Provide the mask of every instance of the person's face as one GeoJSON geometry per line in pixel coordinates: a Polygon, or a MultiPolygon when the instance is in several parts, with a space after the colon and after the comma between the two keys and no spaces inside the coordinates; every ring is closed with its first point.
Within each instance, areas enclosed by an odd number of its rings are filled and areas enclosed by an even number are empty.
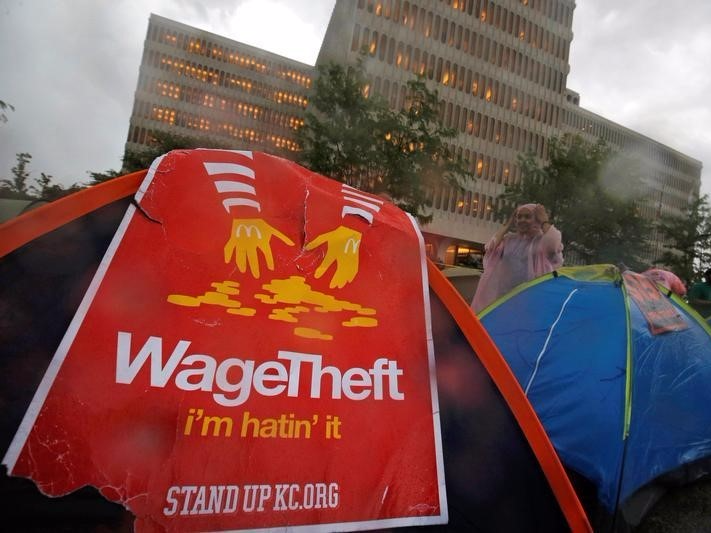
{"type": "Polygon", "coordinates": [[[531,232],[533,228],[534,218],[534,214],[532,210],[526,209],[519,209],[516,213],[515,219],[516,223],[516,228],[517,232],[524,234],[531,232]]]}

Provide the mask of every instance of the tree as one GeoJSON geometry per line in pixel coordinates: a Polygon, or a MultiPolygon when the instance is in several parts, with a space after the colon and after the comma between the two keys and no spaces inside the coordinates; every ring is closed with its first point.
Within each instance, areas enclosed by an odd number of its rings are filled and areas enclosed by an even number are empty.
{"type": "Polygon", "coordinates": [[[16,153],[17,163],[11,170],[13,178],[0,180],[0,192],[5,198],[22,199],[31,199],[32,197],[28,188],[27,181],[29,177],[29,173],[27,167],[32,157],[30,153],[16,153]]]}
{"type": "Polygon", "coordinates": [[[122,172],[111,169],[101,172],[94,172],[88,171],[91,178],[89,185],[94,185],[102,183],[123,175],[122,172]]]}
{"type": "Polygon", "coordinates": [[[551,139],[549,146],[549,159],[541,166],[531,153],[520,157],[521,182],[507,187],[503,196],[509,213],[516,204],[533,202],[545,205],[552,219],[562,232],[564,245],[568,255],[586,264],[601,263],[624,263],[631,268],[639,270],[648,267],[645,258],[649,248],[648,237],[651,225],[641,215],[638,204],[642,199],[639,195],[641,182],[633,160],[620,157],[601,140],[591,145],[578,136],[566,136],[560,139],[551,139]]]}
{"type": "Polygon", "coordinates": [[[656,262],[661,264],[672,270],[688,284],[701,278],[700,274],[711,266],[711,209],[707,195],[695,198],[693,202],[687,206],[682,215],[678,216],[662,216],[656,226],[657,233],[662,237],[663,254],[656,262]]]}
{"type": "Polygon", "coordinates": [[[75,183],[68,187],[64,187],[61,185],[53,182],[54,177],[43,172],[40,174],[40,178],[35,178],[35,183],[37,184],[29,186],[29,191],[32,197],[44,201],[52,201],[82,189],[85,186],[75,183]]]}
{"type": "Polygon", "coordinates": [[[201,138],[180,135],[163,131],[154,131],[148,147],[141,150],[126,150],[122,159],[123,163],[121,171],[111,169],[101,172],[88,171],[91,178],[89,185],[94,185],[102,183],[123,175],[129,173],[147,169],[156,158],[172,150],[199,148],[224,148],[226,146],[201,138]]]}
{"type": "Polygon", "coordinates": [[[439,119],[437,92],[429,90],[423,80],[412,80],[407,83],[405,104],[402,110],[391,110],[383,99],[376,95],[368,96],[369,87],[361,65],[347,66],[332,63],[320,66],[310,103],[315,112],[307,112],[304,126],[296,133],[302,148],[299,158],[300,162],[312,170],[372,193],[386,193],[401,207],[426,222],[432,218],[425,213],[427,193],[442,180],[458,184],[467,176],[465,165],[445,143],[456,136],[456,130],[444,128],[439,119]]]}
{"type": "MultiPolygon", "coordinates": [[[[153,131],[150,146],[145,149],[138,151],[127,150],[124,155],[123,160],[123,169],[124,173],[133,172],[149,168],[152,162],[158,157],[172,150],[181,149],[204,148],[225,148],[221,144],[210,141],[206,139],[179,135],[163,131],[153,131]]],[[[90,173],[94,180],[98,179],[102,181],[121,175],[115,171],[110,170],[104,173],[90,173]]]]}
{"type": "Polygon", "coordinates": [[[51,201],[81,189],[83,187],[78,184],[74,184],[67,188],[53,182],[53,176],[41,172],[40,178],[34,180],[34,184],[27,185],[31,174],[28,167],[32,157],[30,153],[20,153],[15,156],[17,156],[17,165],[11,169],[13,179],[0,179],[0,197],[13,199],[28,200],[36,200],[51,201]]]}
{"type": "Polygon", "coordinates": [[[5,112],[7,110],[14,111],[14,107],[12,105],[0,100],[0,123],[3,123],[8,121],[7,116],[5,112]]]}

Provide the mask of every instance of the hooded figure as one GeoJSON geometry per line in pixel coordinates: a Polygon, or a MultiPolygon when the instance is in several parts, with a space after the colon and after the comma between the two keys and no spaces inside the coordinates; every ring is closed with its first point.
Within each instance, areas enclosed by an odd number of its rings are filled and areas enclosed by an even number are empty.
{"type": "Polygon", "coordinates": [[[477,313],[518,285],[541,275],[551,272],[563,264],[561,233],[549,221],[545,208],[539,204],[525,204],[518,207],[507,222],[491,239],[485,246],[484,271],[479,282],[472,304],[473,309],[477,313]]]}
{"type": "Polygon", "coordinates": [[[685,286],[679,277],[670,271],[656,268],[650,268],[641,274],[651,279],[654,282],[661,285],[681,297],[685,296],[687,291],[685,286]]]}

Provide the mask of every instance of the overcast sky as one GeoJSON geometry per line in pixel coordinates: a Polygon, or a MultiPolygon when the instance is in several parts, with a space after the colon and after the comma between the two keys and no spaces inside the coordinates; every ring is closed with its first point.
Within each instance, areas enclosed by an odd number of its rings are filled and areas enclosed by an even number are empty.
{"type": "MultiPolygon", "coordinates": [[[[0,0],[0,99],[16,107],[14,112],[6,112],[9,121],[0,125],[0,177],[9,177],[17,152],[31,152],[33,176],[45,171],[62,184],[88,181],[88,172],[120,168],[148,19],[151,12],[313,65],[335,0],[0,0]]],[[[581,106],[704,162],[702,191],[711,192],[711,0],[686,0],[680,3],[658,0],[577,0],[568,86],[581,94],[581,106]]]]}

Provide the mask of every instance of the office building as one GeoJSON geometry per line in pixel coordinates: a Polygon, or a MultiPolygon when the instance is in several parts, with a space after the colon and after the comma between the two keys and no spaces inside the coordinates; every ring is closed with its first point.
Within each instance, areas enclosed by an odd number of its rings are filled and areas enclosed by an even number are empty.
{"type": "Polygon", "coordinates": [[[403,106],[405,82],[418,75],[426,78],[430,87],[437,90],[443,103],[441,116],[445,125],[460,131],[453,147],[464,157],[475,180],[462,192],[446,185],[433,192],[433,222],[422,228],[433,256],[449,264],[457,261],[486,242],[501,224],[492,217],[505,185],[521,179],[517,155],[531,151],[541,160],[546,159],[549,138],[575,132],[592,141],[599,135],[620,151],[641,156],[637,158],[649,189],[643,212],[651,219],[659,212],[676,213],[700,187],[700,162],[579,107],[579,95],[567,89],[574,0],[437,0],[411,1],[389,0],[337,1],[317,62],[353,62],[364,51],[372,91],[385,97],[394,109],[403,106]]]}
{"type": "Polygon", "coordinates": [[[298,149],[293,133],[303,122],[314,71],[314,67],[152,14],[149,23],[129,127],[126,150],[139,150],[149,143],[153,132],[164,131],[179,135],[203,138],[223,147],[260,150],[288,157],[298,149]]]}
{"type": "MultiPolygon", "coordinates": [[[[652,220],[660,213],[678,213],[699,190],[701,163],[655,141],[579,107],[580,96],[566,88],[575,0],[337,0],[316,64],[329,62],[354,63],[365,53],[364,65],[370,84],[369,93],[383,96],[395,110],[404,106],[406,81],[422,76],[441,98],[441,117],[445,125],[459,131],[451,146],[464,158],[473,177],[462,191],[444,185],[431,192],[432,222],[422,227],[431,258],[451,264],[481,252],[483,245],[500,225],[494,216],[504,187],[521,179],[517,156],[532,151],[542,162],[547,156],[549,138],[575,132],[592,141],[599,136],[640,163],[647,192],[641,211],[652,220]]],[[[153,15],[150,20],[127,147],[139,150],[155,128],[223,141],[229,146],[258,149],[294,158],[298,149],[293,133],[302,123],[315,68],[153,15]]]]}

